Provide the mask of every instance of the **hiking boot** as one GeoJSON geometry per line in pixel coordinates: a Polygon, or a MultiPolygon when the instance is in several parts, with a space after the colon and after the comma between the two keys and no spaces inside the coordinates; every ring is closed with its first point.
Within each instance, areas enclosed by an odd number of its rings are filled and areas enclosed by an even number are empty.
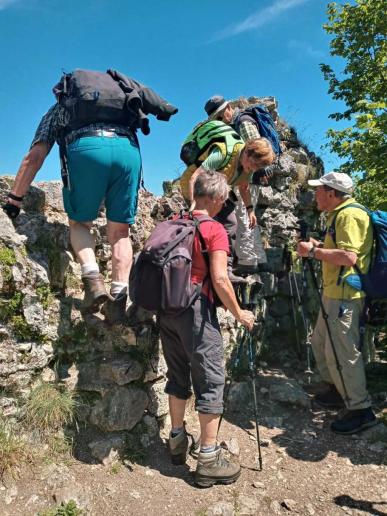
{"type": "Polygon", "coordinates": [[[344,416],[333,421],[331,425],[331,430],[336,433],[346,435],[354,434],[372,426],[378,424],[378,420],[375,415],[371,407],[364,409],[352,410],[348,410],[344,416]]]}
{"type": "Polygon", "coordinates": [[[188,441],[188,436],[184,430],[174,437],[170,434],[168,442],[172,465],[184,465],[187,459],[188,447],[189,442],[188,441]]]}
{"type": "Polygon", "coordinates": [[[206,453],[200,452],[198,458],[197,466],[194,480],[195,484],[201,487],[210,487],[216,484],[232,484],[239,478],[241,471],[240,465],[225,458],[223,449],[219,448],[212,452],[206,453]]]}
{"type": "Polygon", "coordinates": [[[186,462],[188,452],[193,458],[197,459],[199,454],[200,446],[200,439],[187,432],[184,424],[184,430],[176,436],[174,437],[170,434],[168,443],[171,459],[172,464],[177,465],[182,465],[186,462]],[[191,444],[189,447],[189,437],[191,440],[191,444]]]}
{"type": "Polygon", "coordinates": [[[108,299],[104,305],[101,311],[105,315],[105,319],[108,323],[113,324],[118,324],[124,322],[126,318],[126,306],[128,297],[126,293],[121,293],[112,296],[112,299],[108,299]]]}
{"type": "Polygon", "coordinates": [[[328,389],[328,390],[320,394],[314,395],[313,401],[318,405],[324,408],[333,409],[340,409],[345,407],[344,401],[340,394],[336,388],[335,385],[331,384],[328,389]]]}
{"type": "Polygon", "coordinates": [[[82,311],[89,312],[93,313],[98,311],[101,304],[110,298],[110,297],[106,290],[103,277],[99,272],[91,272],[93,273],[86,274],[82,276],[82,281],[84,285],[84,297],[82,305],[82,311]]]}

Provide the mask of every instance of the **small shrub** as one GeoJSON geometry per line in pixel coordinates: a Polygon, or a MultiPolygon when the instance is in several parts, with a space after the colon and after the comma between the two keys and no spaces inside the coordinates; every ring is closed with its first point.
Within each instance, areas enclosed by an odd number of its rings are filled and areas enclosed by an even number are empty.
{"type": "Polygon", "coordinates": [[[17,263],[16,262],[16,257],[14,252],[13,249],[8,248],[1,245],[0,250],[0,264],[8,266],[12,266],[17,263]]]}
{"type": "Polygon", "coordinates": [[[21,466],[26,463],[32,461],[32,455],[26,444],[19,436],[19,434],[13,426],[4,418],[0,418],[0,479],[2,480],[7,473],[14,477],[16,476],[21,466]]]}
{"type": "Polygon", "coordinates": [[[30,397],[26,404],[25,420],[27,425],[37,429],[45,433],[50,433],[55,431],[72,422],[77,405],[77,401],[71,392],[65,390],[48,383],[41,383],[31,392],[30,397]]]}
{"type": "Polygon", "coordinates": [[[36,293],[42,306],[45,310],[52,304],[54,300],[54,296],[50,289],[50,287],[46,285],[41,285],[36,288],[36,293]]]}
{"type": "Polygon", "coordinates": [[[66,503],[62,502],[59,506],[46,510],[39,512],[37,516],[81,516],[85,512],[78,507],[75,501],[71,500],[66,503]]]}

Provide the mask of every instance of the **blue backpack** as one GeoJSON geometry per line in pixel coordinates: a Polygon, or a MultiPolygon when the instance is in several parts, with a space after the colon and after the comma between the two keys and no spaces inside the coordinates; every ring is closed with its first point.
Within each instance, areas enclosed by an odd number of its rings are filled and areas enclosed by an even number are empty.
{"type": "Polygon", "coordinates": [[[280,140],[272,116],[266,107],[262,104],[258,104],[242,110],[238,114],[232,125],[238,133],[242,120],[241,119],[244,115],[248,115],[254,119],[257,124],[260,135],[270,141],[274,151],[277,155],[281,155],[280,140]]]}
{"type": "MultiPolygon", "coordinates": [[[[349,275],[345,278],[345,282],[355,289],[364,291],[369,300],[378,300],[387,298],[387,212],[381,211],[372,211],[357,203],[350,203],[337,212],[328,231],[336,246],[336,239],[335,224],[338,213],[342,210],[351,207],[355,207],[363,210],[369,215],[373,229],[374,244],[373,246],[370,266],[368,272],[363,274],[356,265],[354,267],[357,273],[349,275]]],[[[338,282],[340,284],[343,275],[344,267],[341,267],[338,282]]]]}

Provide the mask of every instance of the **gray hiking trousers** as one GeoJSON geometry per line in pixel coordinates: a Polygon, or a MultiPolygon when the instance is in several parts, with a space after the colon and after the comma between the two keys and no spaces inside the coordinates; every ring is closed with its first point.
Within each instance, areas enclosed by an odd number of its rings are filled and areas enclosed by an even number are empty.
{"type": "Polygon", "coordinates": [[[225,374],[223,354],[223,342],[214,304],[210,302],[206,296],[202,295],[191,307],[179,315],[160,315],[159,322],[161,340],[165,359],[168,367],[167,376],[168,380],[166,385],[165,392],[180,399],[188,399],[192,394],[192,386],[196,398],[195,407],[198,412],[212,414],[221,414],[223,410],[223,393],[225,381],[225,374]]]}

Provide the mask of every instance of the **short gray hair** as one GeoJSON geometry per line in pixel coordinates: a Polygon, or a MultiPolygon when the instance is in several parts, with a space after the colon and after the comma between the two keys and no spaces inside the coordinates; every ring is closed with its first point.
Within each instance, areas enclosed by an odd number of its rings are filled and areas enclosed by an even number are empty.
{"type": "Polygon", "coordinates": [[[218,172],[212,171],[202,172],[197,178],[194,184],[194,199],[205,197],[208,197],[212,199],[221,198],[225,201],[227,199],[229,192],[229,188],[226,177],[222,174],[218,172]]]}

